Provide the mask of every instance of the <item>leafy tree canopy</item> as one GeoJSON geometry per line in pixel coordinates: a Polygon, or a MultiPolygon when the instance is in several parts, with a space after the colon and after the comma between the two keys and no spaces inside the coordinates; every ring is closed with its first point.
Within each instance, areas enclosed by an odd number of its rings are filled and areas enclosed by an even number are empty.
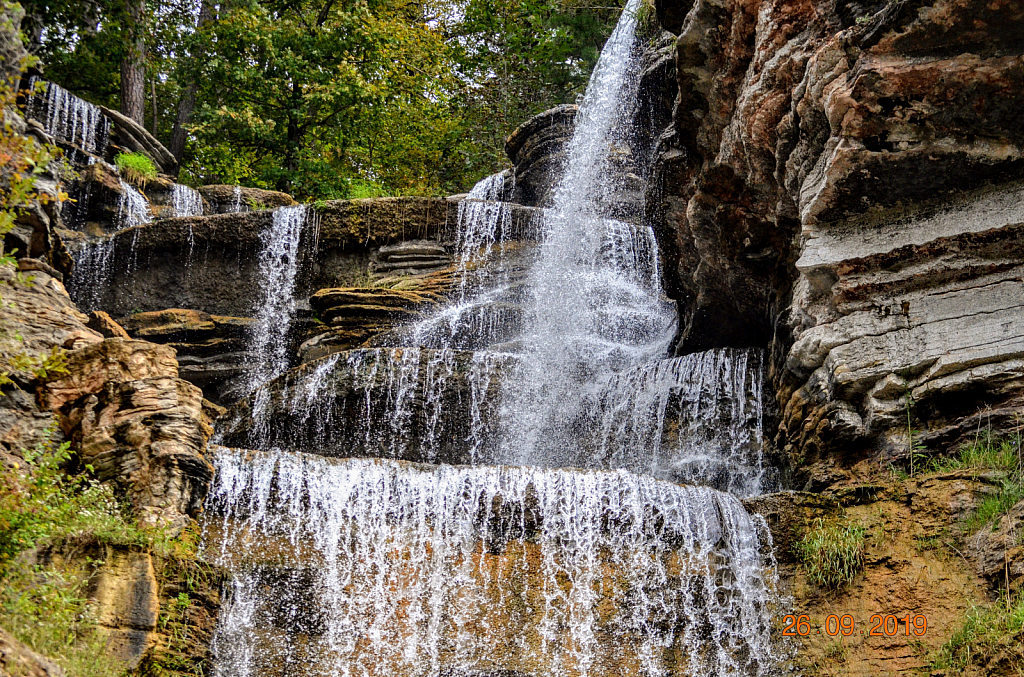
{"type": "Polygon", "coordinates": [[[196,103],[188,121],[182,180],[191,183],[230,183],[286,190],[304,198],[332,198],[389,194],[440,194],[466,191],[476,180],[504,166],[503,140],[525,118],[558,103],[572,102],[583,90],[600,48],[621,12],[619,0],[428,0],[422,3],[386,0],[148,0],[141,23],[128,9],[132,0],[26,0],[26,30],[49,78],[86,99],[116,108],[119,94],[119,65],[134,37],[146,36],[146,123],[165,144],[170,140],[179,102],[192,84],[196,103]]]}

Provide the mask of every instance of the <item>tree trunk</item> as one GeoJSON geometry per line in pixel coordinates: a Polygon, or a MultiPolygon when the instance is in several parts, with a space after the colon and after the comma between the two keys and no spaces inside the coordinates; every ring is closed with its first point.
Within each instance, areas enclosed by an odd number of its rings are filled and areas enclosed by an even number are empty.
{"type": "Polygon", "coordinates": [[[121,79],[120,88],[122,113],[144,127],[145,71],[145,0],[129,0],[128,7],[131,25],[126,33],[127,41],[127,52],[121,63],[120,69],[121,79]]]}
{"type": "MultiPolygon", "coordinates": [[[[180,165],[182,160],[187,138],[186,127],[195,108],[197,89],[196,76],[190,79],[190,84],[183,90],[178,106],[171,138],[169,149],[180,165]]],[[[212,10],[207,0],[202,0],[197,23],[197,29],[201,28],[212,19],[212,10]]],[[[194,54],[189,57],[193,64],[201,58],[201,54],[194,54]]]]}

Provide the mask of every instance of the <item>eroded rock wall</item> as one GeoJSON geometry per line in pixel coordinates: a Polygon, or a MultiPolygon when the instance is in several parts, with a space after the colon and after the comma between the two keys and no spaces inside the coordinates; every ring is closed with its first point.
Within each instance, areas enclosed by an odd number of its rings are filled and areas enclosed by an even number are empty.
{"type": "Polygon", "coordinates": [[[831,483],[835,455],[876,454],[891,459],[907,454],[910,435],[939,449],[963,440],[965,430],[977,430],[979,407],[995,431],[1011,427],[1022,402],[1021,351],[1024,334],[1020,181],[1024,176],[1024,125],[1018,113],[1024,101],[1024,6],[1010,1],[953,0],[870,3],[763,0],[701,0],[658,4],[666,28],[678,30],[676,72],[679,88],[670,132],[662,136],[648,211],[658,230],[670,293],[678,300],[681,317],[678,351],[683,353],[720,345],[773,345],[781,420],[777,443],[801,469],[793,484],[818,489],[831,483]]]}

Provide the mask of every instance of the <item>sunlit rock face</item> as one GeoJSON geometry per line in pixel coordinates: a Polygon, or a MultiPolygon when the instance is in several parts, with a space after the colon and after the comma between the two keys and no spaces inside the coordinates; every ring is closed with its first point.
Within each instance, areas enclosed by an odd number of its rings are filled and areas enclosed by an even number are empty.
{"type": "MultiPolygon", "coordinates": [[[[1017,112],[1024,101],[1024,9],[1018,3],[969,0],[935,3],[705,2],[658,2],[663,25],[677,32],[676,61],[679,88],[672,123],[664,136],[648,206],[666,262],[667,289],[680,306],[679,352],[724,345],[776,345],[775,377],[784,418],[778,444],[807,462],[853,447],[898,454],[910,447],[895,430],[930,421],[920,438],[938,447],[953,444],[978,422],[971,417],[979,405],[992,408],[994,429],[1003,429],[1021,400],[1020,321],[1019,179],[1024,178],[1024,130],[1017,112]]],[[[821,486],[813,471],[797,481],[821,486]]]]}

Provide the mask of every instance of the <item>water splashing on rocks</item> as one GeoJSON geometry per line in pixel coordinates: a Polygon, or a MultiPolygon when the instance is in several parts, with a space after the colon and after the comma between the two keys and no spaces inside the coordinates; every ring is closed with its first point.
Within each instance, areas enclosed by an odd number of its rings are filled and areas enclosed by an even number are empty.
{"type": "Polygon", "coordinates": [[[750,517],[735,498],[709,489],[679,486],[624,472],[584,472],[533,468],[425,466],[359,459],[340,461],[284,452],[259,453],[222,450],[217,454],[218,478],[211,495],[207,537],[214,543],[207,554],[236,572],[216,643],[217,675],[375,675],[429,675],[514,669],[524,674],[603,675],[609,662],[641,675],[760,675],[772,654],[763,602],[773,584],[763,565],[762,525],[750,517]],[[302,641],[286,641],[287,631],[302,632],[302,641]],[[269,585],[279,592],[271,598],[262,592],[269,585]]]}
{"type": "Polygon", "coordinates": [[[172,197],[172,205],[175,211],[175,217],[181,217],[199,216],[203,215],[203,199],[200,193],[191,187],[175,183],[173,188],[172,197]]]}
{"type": "Polygon", "coordinates": [[[39,79],[34,76],[29,79],[29,89],[30,93],[26,102],[26,116],[40,122],[47,133],[62,142],[74,145],[90,154],[101,156],[106,152],[111,125],[109,120],[98,107],[75,96],[54,83],[46,82],[42,93],[34,92],[39,79]]]}

